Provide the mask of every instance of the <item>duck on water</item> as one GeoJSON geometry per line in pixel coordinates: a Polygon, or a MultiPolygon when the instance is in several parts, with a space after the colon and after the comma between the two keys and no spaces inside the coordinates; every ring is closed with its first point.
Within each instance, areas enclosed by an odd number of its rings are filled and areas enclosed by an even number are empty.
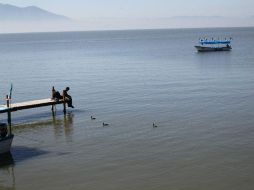
{"type": "Polygon", "coordinates": [[[10,152],[10,150],[14,136],[11,132],[11,128],[10,127],[8,131],[8,129],[7,124],[3,123],[0,123],[0,154],[2,154],[10,152]]]}

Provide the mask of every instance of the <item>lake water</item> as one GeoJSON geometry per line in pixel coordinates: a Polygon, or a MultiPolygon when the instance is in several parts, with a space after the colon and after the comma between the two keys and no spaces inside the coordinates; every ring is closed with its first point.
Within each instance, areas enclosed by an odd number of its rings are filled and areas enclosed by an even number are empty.
{"type": "MultiPolygon", "coordinates": [[[[13,83],[13,102],[19,102],[50,97],[52,85],[61,92],[68,85],[76,109],[69,109],[65,117],[62,111],[62,105],[58,105],[56,113],[52,115],[50,106],[12,113],[15,136],[11,154],[1,158],[0,169],[0,190],[10,189],[25,190],[29,189],[46,190],[92,189],[117,190],[166,190],[170,189],[179,190],[229,190],[252,190],[254,186],[254,139],[254,28],[225,28],[223,29],[194,29],[119,31],[17,34],[0,34],[0,66],[1,70],[0,89],[1,104],[5,103],[5,97],[13,83]],[[201,36],[233,36],[233,51],[227,52],[197,53],[194,46],[201,36]],[[103,122],[109,123],[109,127],[102,127],[103,122]],[[152,128],[153,121],[159,128],[152,128]],[[98,119],[90,120],[91,115],[98,119]]],[[[6,122],[6,114],[0,114],[0,122],[6,122]]]]}

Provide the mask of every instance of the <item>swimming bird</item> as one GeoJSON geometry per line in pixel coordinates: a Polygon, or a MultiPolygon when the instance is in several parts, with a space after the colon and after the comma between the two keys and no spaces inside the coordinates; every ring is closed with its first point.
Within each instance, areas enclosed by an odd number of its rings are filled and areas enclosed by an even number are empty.
{"type": "Polygon", "coordinates": [[[155,125],[155,124],[154,122],[153,124],[153,128],[157,128],[159,126],[155,125]]]}
{"type": "Polygon", "coordinates": [[[108,126],[110,125],[108,124],[103,122],[103,127],[108,126]]]}
{"type": "Polygon", "coordinates": [[[95,120],[96,118],[92,116],[91,115],[91,120],[95,120]]]}

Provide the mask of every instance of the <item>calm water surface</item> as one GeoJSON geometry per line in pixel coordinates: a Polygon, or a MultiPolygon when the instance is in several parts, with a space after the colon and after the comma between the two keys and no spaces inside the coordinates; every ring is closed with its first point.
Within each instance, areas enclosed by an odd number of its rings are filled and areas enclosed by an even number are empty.
{"type": "MultiPolygon", "coordinates": [[[[0,89],[1,104],[5,103],[4,97],[8,92],[12,82],[14,86],[13,102],[17,102],[50,97],[53,84],[59,92],[68,85],[71,89],[70,93],[74,100],[75,109],[69,109],[67,116],[63,115],[61,105],[57,106],[57,112],[52,115],[50,107],[13,113],[14,139],[11,155],[1,156],[0,163],[0,190],[12,189],[23,190],[31,189],[56,190],[82,189],[165,190],[172,189],[205,190],[252,190],[254,186],[254,143],[253,139],[254,133],[254,28],[230,28],[224,29],[153,30],[55,33],[19,34],[0,34],[0,66],[1,70],[0,89]],[[230,36],[234,38],[232,52],[197,53],[193,47],[200,36],[230,36]],[[110,127],[103,127],[102,122],[110,123],[110,127]],[[154,121],[159,127],[155,129],[151,126],[154,121]],[[91,114],[98,119],[92,121],[91,114]]],[[[1,114],[0,121],[5,123],[6,115],[1,114]]]]}

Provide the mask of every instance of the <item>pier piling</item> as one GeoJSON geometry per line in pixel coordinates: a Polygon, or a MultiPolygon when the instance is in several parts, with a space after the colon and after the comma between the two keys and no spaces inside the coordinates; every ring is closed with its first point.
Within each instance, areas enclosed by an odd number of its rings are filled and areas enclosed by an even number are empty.
{"type": "Polygon", "coordinates": [[[63,111],[65,115],[66,113],[66,99],[64,89],[63,91],[63,95],[62,93],[63,99],[63,111]]]}

